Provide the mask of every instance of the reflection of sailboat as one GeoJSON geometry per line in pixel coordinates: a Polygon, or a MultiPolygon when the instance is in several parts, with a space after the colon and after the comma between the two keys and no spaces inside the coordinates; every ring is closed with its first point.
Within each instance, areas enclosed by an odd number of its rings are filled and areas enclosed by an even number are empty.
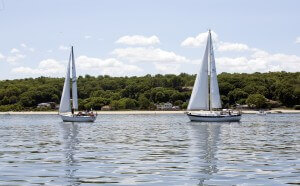
{"type": "Polygon", "coordinates": [[[65,169],[66,173],[66,178],[67,178],[70,185],[77,185],[76,183],[78,179],[75,178],[75,175],[74,175],[77,170],[77,163],[75,159],[74,158],[76,147],[76,146],[79,142],[77,138],[78,132],[78,127],[76,124],[66,125],[62,124],[63,132],[64,153],[65,155],[66,161],[65,159],[66,165],[65,169]]]}
{"type": "Polygon", "coordinates": [[[222,108],[221,103],[217,78],[216,68],[213,49],[212,42],[211,34],[210,30],[209,30],[206,48],[201,67],[196,77],[192,93],[188,107],[188,111],[203,110],[199,113],[192,112],[188,112],[187,114],[191,121],[205,121],[209,122],[211,121],[215,122],[234,121],[239,121],[241,118],[241,114],[236,112],[228,111],[213,111],[213,109],[218,109],[222,108]]]}
{"type": "Polygon", "coordinates": [[[199,185],[203,185],[205,181],[210,179],[211,175],[212,175],[218,171],[217,166],[216,152],[219,139],[221,125],[217,124],[193,124],[191,125],[193,133],[191,135],[195,139],[191,140],[194,142],[191,147],[196,155],[192,155],[200,157],[194,161],[201,162],[202,166],[199,166],[200,170],[199,171],[201,175],[200,176],[200,181],[199,185]]]}
{"type": "Polygon", "coordinates": [[[73,51],[73,47],[72,45],[69,61],[68,63],[66,76],[63,89],[59,110],[59,112],[63,121],[72,122],[92,122],[96,120],[97,115],[95,115],[91,112],[79,112],[76,114],[74,114],[74,111],[78,109],[78,105],[77,86],[77,81],[75,63],[74,55],[73,51]],[[70,95],[70,72],[71,60],[72,62],[72,108],[71,110],[70,95]],[[60,114],[63,113],[65,114],[60,114]]]}

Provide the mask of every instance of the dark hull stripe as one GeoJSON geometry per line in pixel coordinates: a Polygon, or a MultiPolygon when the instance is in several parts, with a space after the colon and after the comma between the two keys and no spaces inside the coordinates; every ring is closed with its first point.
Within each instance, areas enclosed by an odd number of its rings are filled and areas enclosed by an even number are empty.
{"type": "Polygon", "coordinates": [[[205,118],[232,118],[242,116],[240,115],[233,115],[219,116],[204,116],[189,114],[186,115],[191,116],[198,117],[202,118],[200,117],[205,118]]]}

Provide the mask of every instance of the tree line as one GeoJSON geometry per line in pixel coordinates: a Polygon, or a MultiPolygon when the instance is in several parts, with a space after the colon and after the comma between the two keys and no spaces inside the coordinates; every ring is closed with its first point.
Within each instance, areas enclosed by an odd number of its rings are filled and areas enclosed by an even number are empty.
{"type": "MultiPolygon", "coordinates": [[[[78,77],[78,86],[79,108],[81,110],[91,109],[100,110],[104,105],[109,105],[112,110],[139,109],[144,110],[155,109],[157,103],[169,102],[186,110],[196,75],[190,75],[182,72],[180,75],[166,74],[168,75],[147,75],[140,77],[120,77],[100,76],[96,77],[88,75],[78,77]]],[[[240,105],[247,105],[251,108],[268,108],[281,106],[290,108],[300,104],[300,72],[293,73],[284,72],[252,73],[254,74],[238,73],[222,73],[218,75],[219,86],[223,108],[231,108],[240,105]]],[[[0,81],[0,111],[17,111],[38,110],[37,105],[44,102],[54,102],[58,105],[60,100],[64,81],[64,78],[38,77],[40,78],[30,78],[0,81]]]]}

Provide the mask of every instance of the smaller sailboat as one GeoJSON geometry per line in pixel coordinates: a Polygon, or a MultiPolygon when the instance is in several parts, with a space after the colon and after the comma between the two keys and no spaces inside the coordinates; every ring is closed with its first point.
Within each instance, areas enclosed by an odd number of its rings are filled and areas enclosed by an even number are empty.
{"type": "Polygon", "coordinates": [[[78,104],[77,85],[77,81],[75,63],[73,48],[73,46],[72,46],[67,68],[66,76],[65,78],[63,90],[59,109],[59,114],[64,122],[94,122],[96,119],[97,115],[96,115],[92,112],[81,112],[75,113],[76,110],[78,110],[78,104]],[[72,108],[71,110],[70,88],[71,90],[70,84],[70,79],[72,83],[72,108]],[[72,80],[70,77],[70,73],[71,61],[72,63],[72,80]]]}
{"type": "Polygon", "coordinates": [[[235,111],[223,109],[224,110],[218,111],[222,108],[221,103],[217,78],[216,68],[214,55],[212,42],[211,31],[209,30],[205,52],[201,66],[201,67],[197,74],[192,93],[187,110],[188,110],[187,115],[191,121],[216,122],[222,122],[239,121],[241,118],[241,113],[235,111]]]}

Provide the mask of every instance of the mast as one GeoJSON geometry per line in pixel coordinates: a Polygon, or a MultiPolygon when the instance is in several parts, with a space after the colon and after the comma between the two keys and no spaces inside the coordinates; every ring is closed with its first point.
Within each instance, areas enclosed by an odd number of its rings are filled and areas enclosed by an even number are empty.
{"type": "Polygon", "coordinates": [[[212,52],[211,53],[212,48],[211,45],[212,47],[211,41],[212,43],[211,36],[211,31],[209,28],[209,34],[208,38],[209,42],[209,48],[208,63],[208,88],[209,106],[209,110],[212,111],[212,103],[211,88],[211,74],[212,74],[211,70],[211,66],[212,52]]]}
{"type": "Polygon", "coordinates": [[[75,110],[79,109],[78,108],[78,102],[77,87],[77,79],[76,74],[75,61],[74,57],[73,46],[71,47],[72,63],[72,102],[73,100],[72,108],[75,110]]]}

